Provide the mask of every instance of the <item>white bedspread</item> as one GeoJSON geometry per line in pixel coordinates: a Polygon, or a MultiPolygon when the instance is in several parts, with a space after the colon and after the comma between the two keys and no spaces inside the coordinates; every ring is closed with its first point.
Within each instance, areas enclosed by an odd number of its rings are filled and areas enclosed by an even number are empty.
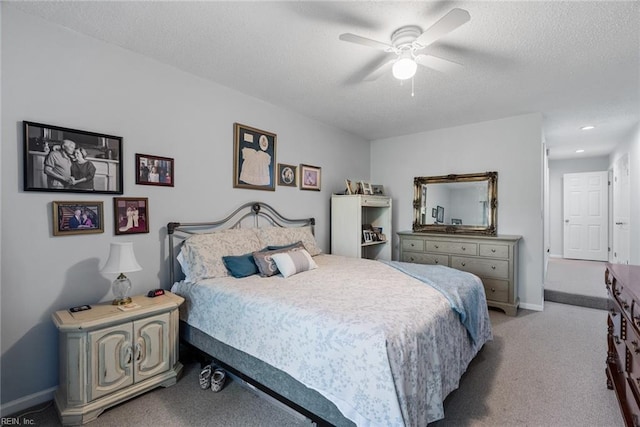
{"type": "MultiPolygon", "coordinates": [[[[459,318],[439,291],[381,262],[328,255],[313,257],[320,268],[286,278],[279,275],[264,279],[256,275],[241,279],[230,278],[211,279],[196,284],[179,282],[171,290],[187,299],[181,310],[181,319],[223,342],[262,360],[289,374],[308,387],[316,390],[336,405],[344,415],[360,426],[421,426],[444,417],[442,401],[458,384],[460,378],[477,352],[492,335],[486,302],[482,302],[478,341],[473,344],[459,318]]],[[[469,274],[471,286],[482,286],[480,280],[469,274]]]]}

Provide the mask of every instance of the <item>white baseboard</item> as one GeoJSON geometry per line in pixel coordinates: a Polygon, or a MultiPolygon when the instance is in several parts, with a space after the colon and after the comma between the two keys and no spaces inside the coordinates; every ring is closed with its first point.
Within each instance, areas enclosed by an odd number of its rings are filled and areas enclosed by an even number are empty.
{"type": "Polygon", "coordinates": [[[25,396],[10,402],[0,405],[0,417],[6,417],[10,415],[18,413],[34,406],[36,406],[54,399],[54,394],[58,387],[57,386],[29,395],[25,396]]]}
{"type": "Polygon", "coordinates": [[[549,258],[563,258],[563,255],[561,254],[549,254],[549,258]]]}
{"type": "Polygon", "coordinates": [[[544,311],[544,306],[542,303],[541,305],[524,303],[520,303],[520,308],[537,311],[544,311]]]}

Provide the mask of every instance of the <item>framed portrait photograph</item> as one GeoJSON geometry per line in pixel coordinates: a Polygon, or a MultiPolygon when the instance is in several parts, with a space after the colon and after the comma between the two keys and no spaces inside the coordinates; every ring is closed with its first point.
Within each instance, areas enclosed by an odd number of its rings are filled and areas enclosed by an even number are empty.
{"type": "Polygon", "coordinates": [[[321,169],[320,167],[303,164],[300,164],[300,174],[301,178],[300,183],[300,190],[306,190],[321,191],[321,169]]]}
{"type": "Polygon", "coordinates": [[[360,182],[361,186],[363,196],[364,195],[373,195],[373,192],[371,184],[363,181],[360,182]]]}
{"type": "Polygon", "coordinates": [[[276,147],[277,139],[276,134],[237,123],[234,123],[234,147],[233,188],[240,188],[275,191],[276,155],[276,147]]]}
{"type": "Polygon", "coordinates": [[[292,165],[282,164],[278,164],[278,186],[284,186],[297,187],[297,181],[296,177],[297,167],[292,165]]]}
{"type": "Polygon", "coordinates": [[[374,241],[373,238],[373,232],[370,230],[363,230],[363,242],[366,243],[370,243],[374,241]]]}
{"type": "Polygon", "coordinates": [[[463,220],[459,219],[452,218],[451,220],[451,224],[454,225],[462,225],[462,221],[463,220]]]}
{"type": "Polygon", "coordinates": [[[373,195],[384,196],[385,194],[383,185],[373,184],[371,186],[372,193],[373,195]]]}
{"type": "Polygon", "coordinates": [[[104,233],[104,224],[103,201],[52,201],[53,215],[53,236],[104,233]]]}
{"type": "Polygon", "coordinates": [[[78,193],[123,194],[122,137],[102,134],[25,121],[23,121],[23,150],[24,154],[23,183],[25,191],[70,192],[78,193]]]}
{"type": "Polygon", "coordinates": [[[128,234],[149,233],[149,209],[148,198],[122,197],[114,197],[114,209],[115,235],[128,234]]]}
{"type": "Polygon", "coordinates": [[[357,189],[352,181],[348,179],[345,179],[346,189],[345,194],[351,195],[356,194],[356,191],[357,189]]]}
{"type": "Polygon", "coordinates": [[[136,184],[144,185],[168,186],[173,187],[175,182],[174,175],[174,159],[170,158],[144,154],[140,154],[136,153],[135,158],[136,184]]]}
{"type": "Polygon", "coordinates": [[[444,221],[444,207],[440,206],[437,206],[437,214],[436,221],[439,223],[443,223],[444,221]]]}

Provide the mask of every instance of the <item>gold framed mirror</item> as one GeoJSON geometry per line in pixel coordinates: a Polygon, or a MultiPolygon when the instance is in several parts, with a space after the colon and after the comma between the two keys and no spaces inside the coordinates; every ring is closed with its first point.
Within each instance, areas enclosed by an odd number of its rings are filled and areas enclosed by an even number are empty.
{"type": "Polygon", "coordinates": [[[422,177],[414,177],[414,196],[413,203],[414,211],[413,232],[430,232],[493,235],[497,235],[497,172],[422,177]]]}

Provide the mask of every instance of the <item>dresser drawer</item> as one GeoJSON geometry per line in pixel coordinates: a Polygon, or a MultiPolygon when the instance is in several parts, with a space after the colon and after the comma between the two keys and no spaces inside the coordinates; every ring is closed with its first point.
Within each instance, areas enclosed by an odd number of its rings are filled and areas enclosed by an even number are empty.
{"type": "Polygon", "coordinates": [[[508,289],[509,291],[509,282],[504,280],[490,279],[486,278],[482,280],[487,300],[490,300],[500,302],[508,302],[509,300],[508,289]]]}
{"type": "Polygon", "coordinates": [[[420,239],[402,239],[402,248],[403,250],[424,251],[424,240],[420,239]]]}
{"type": "Polygon", "coordinates": [[[508,261],[504,260],[480,259],[464,257],[452,257],[451,262],[451,267],[454,268],[472,273],[482,277],[505,279],[509,279],[509,265],[508,261]]]}
{"type": "Polygon", "coordinates": [[[507,245],[495,244],[491,244],[481,243],[479,247],[479,252],[480,256],[488,257],[501,258],[509,258],[509,246],[507,245]]]}
{"type": "Polygon", "coordinates": [[[431,240],[425,240],[425,250],[428,252],[437,252],[454,254],[458,254],[477,255],[477,250],[478,246],[476,243],[458,242],[451,242],[431,240]]]}
{"type": "Polygon", "coordinates": [[[403,252],[401,261],[413,263],[427,264],[434,265],[436,264],[441,265],[448,266],[448,262],[449,258],[448,255],[411,252],[403,252]]]}
{"type": "Polygon", "coordinates": [[[362,196],[361,202],[361,206],[376,207],[390,207],[390,198],[386,197],[364,196],[362,196]]]}

